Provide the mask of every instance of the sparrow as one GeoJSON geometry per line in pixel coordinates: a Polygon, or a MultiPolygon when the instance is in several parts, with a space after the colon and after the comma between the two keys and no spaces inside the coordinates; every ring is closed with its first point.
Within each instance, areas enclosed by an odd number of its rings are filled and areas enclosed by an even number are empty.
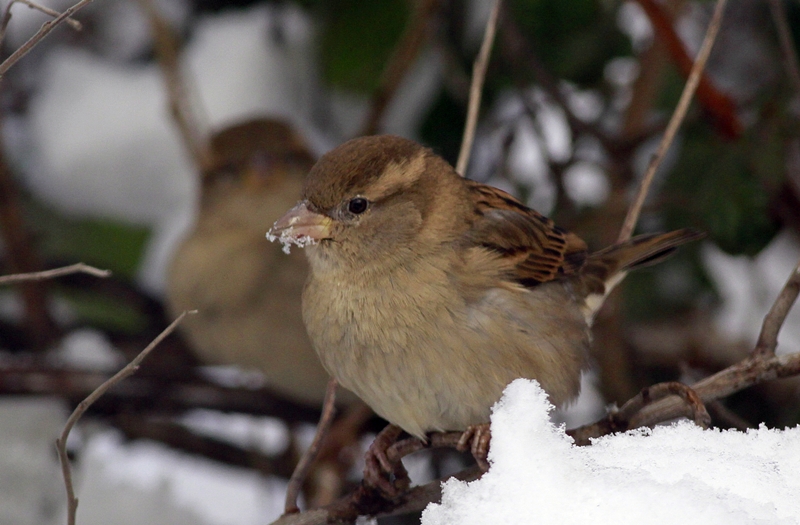
{"type": "Polygon", "coordinates": [[[518,378],[537,379],[554,405],[565,405],[579,394],[581,373],[589,366],[590,327],[603,299],[629,270],[659,261],[680,245],[703,236],[691,228],[660,235],[644,235],[590,254],[586,243],[502,190],[461,177],[445,160],[414,141],[394,136],[370,136],[350,140],[321,157],[305,180],[300,201],[276,222],[267,235],[287,245],[302,245],[311,269],[302,296],[302,314],[310,339],[326,370],[396,428],[389,434],[396,439],[400,429],[423,440],[431,431],[461,431],[471,438],[479,437],[474,429],[487,426],[491,409],[509,383],[518,378]]]}
{"type": "Polygon", "coordinates": [[[303,181],[314,161],[302,139],[286,123],[268,119],[254,119],[228,127],[211,137],[212,167],[203,175],[198,218],[195,225],[176,251],[169,269],[165,303],[173,314],[188,309],[198,309],[197,315],[187,318],[180,329],[199,358],[205,363],[232,365],[259,370],[265,377],[268,385],[291,399],[314,406],[321,404],[329,378],[312,347],[302,321],[300,295],[308,272],[306,259],[299,254],[284,257],[279,248],[264,239],[264,225],[274,221],[300,197],[303,181]]]}

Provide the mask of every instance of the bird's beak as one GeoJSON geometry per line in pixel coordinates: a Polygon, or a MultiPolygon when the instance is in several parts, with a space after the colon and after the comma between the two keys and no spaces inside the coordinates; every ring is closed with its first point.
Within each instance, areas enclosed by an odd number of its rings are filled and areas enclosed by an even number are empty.
{"type": "Polygon", "coordinates": [[[301,201],[275,222],[271,229],[267,233],[267,238],[271,241],[279,240],[284,246],[284,251],[288,252],[288,248],[293,244],[304,247],[310,244],[315,244],[321,240],[330,238],[330,229],[333,221],[327,216],[309,210],[306,201],[301,201]]]}

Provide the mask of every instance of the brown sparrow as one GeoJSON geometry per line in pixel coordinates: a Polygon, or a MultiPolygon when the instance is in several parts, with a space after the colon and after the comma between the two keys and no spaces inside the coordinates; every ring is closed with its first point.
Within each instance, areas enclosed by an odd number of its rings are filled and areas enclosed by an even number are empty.
{"type": "Polygon", "coordinates": [[[557,406],[572,400],[579,392],[581,372],[587,367],[591,323],[606,294],[631,269],[658,261],[679,245],[702,236],[689,228],[661,235],[644,235],[589,255],[585,242],[499,189],[461,178],[445,160],[413,141],[393,136],[372,136],[351,140],[323,156],[310,172],[304,184],[301,201],[274,224],[269,235],[286,243],[303,245],[311,268],[303,294],[303,317],[312,342],[328,372],[363,399],[380,416],[421,440],[429,431],[468,431],[488,422],[492,405],[499,400],[506,385],[516,378],[536,378],[557,406]]]}
{"type": "Polygon", "coordinates": [[[261,371],[271,387],[295,400],[319,405],[324,395],[328,378],[309,342],[302,322],[300,296],[307,273],[307,263],[300,253],[287,257],[264,239],[264,225],[274,221],[299,197],[305,175],[314,161],[300,138],[286,125],[275,120],[258,119],[232,126],[214,136],[211,141],[214,166],[203,178],[199,215],[194,228],[176,252],[168,276],[167,303],[173,313],[196,308],[199,314],[185,319],[181,329],[200,358],[207,363],[236,365],[261,371]]]}

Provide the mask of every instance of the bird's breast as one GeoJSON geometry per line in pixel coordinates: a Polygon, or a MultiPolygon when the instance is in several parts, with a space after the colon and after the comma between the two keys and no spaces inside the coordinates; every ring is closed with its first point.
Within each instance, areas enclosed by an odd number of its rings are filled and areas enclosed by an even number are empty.
{"type": "Polygon", "coordinates": [[[466,294],[455,285],[446,268],[424,266],[403,268],[377,278],[353,278],[357,275],[312,273],[303,295],[303,315],[309,334],[325,368],[344,386],[353,391],[382,416],[410,433],[420,436],[431,430],[462,430],[469,425],[488,422],[491,407],[500,397],[505,386],[514,379],[524,377],[538,379],[556,405],[576,396],[588,341],[585,323],[578,307],[559,303],[569,300],[569,295],[560,284],[534,291],[490,288],[477,295],[474,290],[466,294]]]}

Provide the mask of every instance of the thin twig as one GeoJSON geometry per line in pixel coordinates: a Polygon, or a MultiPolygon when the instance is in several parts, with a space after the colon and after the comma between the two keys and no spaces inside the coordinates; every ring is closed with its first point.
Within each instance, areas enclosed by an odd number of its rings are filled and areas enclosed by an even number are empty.
{"type": "MultiPolygon", "coordinates": [[[[12,3],[21,3],[27,5],[28,7],[53,17],[58,17],[61,13],[45,6],[40,5],[30,0],[12,0],[12,3]]],[[[68,18],[64,21],[77,32],[83,29],[82,23],[72,18],[68,18]]]]}
{"type": "Polygon", "coordinates": [[[186,80],[186,73],[181,69],[179,58],[180,54],[178,43],[172,30],[167,22],[157,9],[152,0],[139,0],[140,4],[148,17],[155,46],[156,56],[164,79],[171,116],[175,122],[184,145],[199,173],[206,173],[212,166],[211,150],[209,145],[208,134],[201,126],[194,110],[192,92],[186,80]]]}
{"type": "Polygon", "coordinates": [[[674,139],[676,133],[684,119],[693,96],[697,88],[703,70],[708,59],[720,27],[724,10],[727,0],[717,0],[714,12],[701,47],[676,108],[668,124],[661,142],[656,152],[651,159],[646,172],[641,182],[634,200],[629,209],[618,238],[618,242],[627,241],[631,237],[655,174],[674,139]]]}
{"type": "Polygon", "coordinates": [[[785,321],[786,317],[794,304],[800,292],[800,262],[793,272],[785,284],[777,299],[764,319],[762,327],[753,355],[760,356],[774,356],[778,335],[781,328],[785,321]]]}
{"type": "Polygon", "coordinates": [[[795,46],[793,42],[789,25],[786,14],[785,6],[781,0],[769,0],[771,12],[778,34],[780,45],[784,60],[786,69],[792,82],[795,92],[795,96],[800,96],[800,67],[798,64],[798,58],[795,46]]]}
{"type": "Polygon", "coordinates": [[[297,513],[299,509],[297,502],[298,496],[312,465],[319,453],[331,427],[335,414],[335,394],[337,383],[336,378],[331,378],[328,383],[324,400],[322,412],[315,436],[310,446],[303,455],[297,465],[289,481],[285,502],[284,512],[288,514],[297,513]]]}
{"type": "Polygon", "coordinates": [[[26,273],[22,273],[0,276],[0,285],[20,282],[35,281],[50,279],[72,274],[83,273],[102,278],[109,277],[112,271],[100,269],[83,263],[77,263],[64,267],[43,271],[26,273]]]}
{"type": "Polygon", "coordinates": [[[502,0],[496,0],[488,19],[481,47],[473,66],[473,70],[468,107],[467,120],[464,131],[456,168],[457,173],[464,176],[469,162],[481,100],[483,86],[496,31],[498,15],[502,0]]]}
{"type": "Polygon", "coordinates": [[[359,135],[372,135],[378,132],[385,111],[408,71],[414,63],[426,43],[431,32],[430,23],[439,6],[440,0],[417,0],[417,5],[408,26],[395,46],[382,74],[380,84],[373,95],[370,108],[359,135]]]}
{"type": "MultiPolygon", "coordinates": [[[[57,11],[38,4],[30,0],[11,0],[5,9],[2,21],[0,21],[0,43],[4,40],[8,24],[11,19],[11,8],[14,4],[19,3],[26,5],[30,8],[41,12],[50,16],[56,17],[60,15],[57,11]]],[[[65,22],[73,29],[80,32],[83,28],[82,24],[78,21],[69,17],[65,22]]]]}
{"type": "Polygon", "coordinates": [[[63,22],[71,17],[78,11],[94,0],[82,0],[72,6],[52,20],[45,22],[36,34],[35,34],[21,46],[15,50],[12,54],[0,64],[0,78],[17,62],[28,53],[44,38],[54,29],[63,22]]]}
{"type": "Polygon", "coordinates": [[[196,311],[184,311],[135,358],[126,366],[92,392],[89,396],[79,403],[68,419],[59,437],[56,441],[56,446],[62,470],[67,496],[68,512],[67,525],[75,525],[78,500],[75,496],[71,472],[66,446],[70,431],[81,417],[91,405],[113,386],[137,371],[141,363],[157,345],[173,332],[186,315],[196,313],[196,311]]]}

